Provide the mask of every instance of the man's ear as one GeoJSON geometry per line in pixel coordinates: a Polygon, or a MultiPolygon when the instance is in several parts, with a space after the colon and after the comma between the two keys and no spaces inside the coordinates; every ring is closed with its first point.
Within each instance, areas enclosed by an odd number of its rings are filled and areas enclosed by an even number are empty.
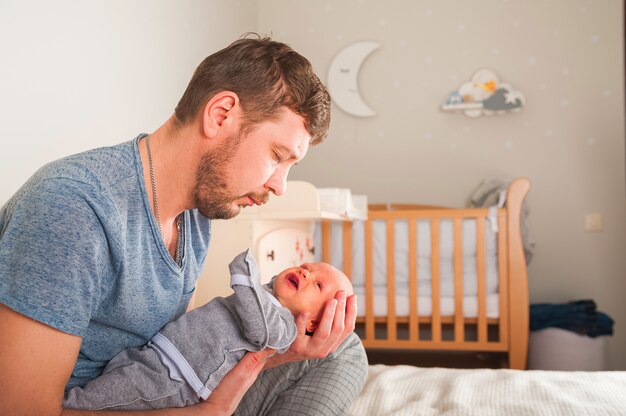
{"type": "Polygon", "coordinates": [[[205,137],[217,137],[221,131],[226,131],[229,135],[233,134],[229,130],[236,127],[234,122],[239,114],[239,98],[234,92],[228,91],[224,91],[217,94],[210,99],[203,108],[202,117],[202,127],[205,137]]]}
{"type": "Polygon", "coordinates": [[[306,327],[306,333],[309,334],[313,334],[317,329],[319,325],[319,321],[315,319],[310,319],[306,327]]]}

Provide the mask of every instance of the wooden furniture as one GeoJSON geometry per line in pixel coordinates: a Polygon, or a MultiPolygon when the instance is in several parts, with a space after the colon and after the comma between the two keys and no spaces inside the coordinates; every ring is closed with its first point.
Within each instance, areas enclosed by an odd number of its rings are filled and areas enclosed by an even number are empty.
{"type": "MultiPolygon", "coordinates": [[[[507,353],[509,368],[524,369],[526,365],[529,325],[529,306],[527,272],[520,229],[520,217],[523,201],[530,188],[530,182],[522,177],[512,182],[507,192],[505,207],[497,209],[498,232],[497,236],[498,318],[487,317],[485,222],[490,213],[490,209],[455,209],[409,204],[371,205],[365,225],[364,241],[365,257],[365,313],[358,317],[358,330],[366,349],[403,349],[502,352],[507,353]],[[420,316],[418,312],[418,283],[416,255],[409,255],[409,312],[405,315],[396,314],[396,277],[394,225],[396,221],[408,221],[408,253],[417,253],[416,223],[421,220],[430,222],[431,279],[432,283],[430,300],[432,304],[430,316],[420,316]],[[463,314],[463,263],[462,222],[468,219],[476,221],[477,317],[468,318],[463,314]],[[454,273],[454,314],[445,315],[440,314],[440,221],[453,221],[454,273]],[[379,317],[374,313],[373,240],[372,226],[375,221],[386,221],[386,258],[387,314],[379,317]]],[[[351,222],[344,222],[342,235],[343,255],[342,267],[347,276],[352,276],[353,236],[351,222]]],[[[331,220],[322,220],[322,261],[331,262],[331,220]]]]}

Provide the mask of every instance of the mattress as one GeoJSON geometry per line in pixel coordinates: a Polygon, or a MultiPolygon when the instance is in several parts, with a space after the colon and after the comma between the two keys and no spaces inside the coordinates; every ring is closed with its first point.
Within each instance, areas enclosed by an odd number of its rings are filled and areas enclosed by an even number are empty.
{"type": "MultiPolygon", "coordinates": [[[[373,299],[374,311],[374,316],[379,317],[388,316],[386,288],[381,288],[375,291],[373,299]]],[[[478,317],[478,304],[476,296],[463,296],[463,316],[467,318],[474,318],[478,317]]],[[[499,317],[499,298],[498,294],[490,294],[486,296],[486,314],[488,318],[495,318],[499,317]]],[[[395,295],[395,311],[397,316],[409,316],[409,298],[405,295],[395,295]]],[[[432,316],[432,297],[417,297],[418,312],[418,316],[424,317],[428,317],[432,316]]],[[[440,297],[440,316],[453,316],[455,312],[455,301],[453,297],[440,297]]],[[[360,317],[365,316],[365,305],[366,301],[364,289],[358,287],[354,289],[357,296],[357,315],[360,317]]]]}
{"type": "Polygon", "coordinates": [[[626,415],[626,372],[576,372],[554,371],[526,371],[502,369],[453,369],[374,365],[369,367],[368,379],[363,389],[349,410],[348,416],[392,416],[435,415],[476,416],[587,415],[626,415]]]}

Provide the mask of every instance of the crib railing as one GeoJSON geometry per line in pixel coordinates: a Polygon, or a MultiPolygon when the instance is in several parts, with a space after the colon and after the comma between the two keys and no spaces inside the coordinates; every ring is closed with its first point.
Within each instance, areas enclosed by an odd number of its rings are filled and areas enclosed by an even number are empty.
{"type": "MultiPolygon", "coordinates": [[[[485,224],[490,209],[447,209],[428,206],[416,206],[404,205],[383,209],[379,206],[370,208],[365,226],[365,313],[357,318],[357,323],[365,328],[360,334],[365,348],[476,351],[496,351],[509,352],[509,365],[513,368],[525,368],[528,333],[528,295],[526,271],[519,222],[522,202],[529,188],[529,182],[525,179],[518,179],[511,184],[507,196],[507,207],[498,209],[496,215],[498,226],[497,240],[498,294],[499,314],[497,318],[489,318],[487,314],[487,302],[485,224]],[[468,219],[476,221],[477,317],[468,319],[463,313],[463,221],[468,219]],[[440,309],[441,292],[439,243],[441,238],[439,225],[442,220],[452,220],[453,228],[454,315],[442,316],[440,309]],[[416,258],[418,240],[416,234],[418,221],[430,221],[431,267],[431,316],[420,316],[418,312],[418,270],[416,258]],[[398,316],[396,312],[395,221],[408,221],[409,273],[409,316],[398,316]],[[374,266],[372,226],[374,221],[386,221],[386,258],[387,316],[374,316],[374,266]],[[447,330],[444,338],[444,328],[452,326],[451,335],[447,330]],[[398,333],[399,328],[404,331],[401,338],[398,333]],[[420,336],[424,331],[431,336],[420,336]]],[[[350,277],[352,273],[352,226],[347,221],[343,226],[343,271],[350,277]]],[[[330,222],[325,220],[322,224],[322,261],[330,262],[330,222]]]]}

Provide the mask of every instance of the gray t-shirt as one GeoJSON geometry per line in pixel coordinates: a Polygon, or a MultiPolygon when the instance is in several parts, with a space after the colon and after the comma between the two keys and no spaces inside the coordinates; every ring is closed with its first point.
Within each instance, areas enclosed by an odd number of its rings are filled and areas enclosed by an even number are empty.
{"type": "Polygon", "coordinates": [[[66,389],[82,385],[99,375],[108,361],[123,349],[143,345],[168,322],[174,320],[184,312],[192,295],[205,258],[210,238],[210,221],[196,210],[184,212],[184,243],[181,267],[172,259],[160,236],[146,192],[138,146],[141,135],[131,141],[114,146],[91,150],[50,163],[34,174],[0,210],[0,302],[15,311],[57,329],[83,338],[77,362],[66,389]]]}

